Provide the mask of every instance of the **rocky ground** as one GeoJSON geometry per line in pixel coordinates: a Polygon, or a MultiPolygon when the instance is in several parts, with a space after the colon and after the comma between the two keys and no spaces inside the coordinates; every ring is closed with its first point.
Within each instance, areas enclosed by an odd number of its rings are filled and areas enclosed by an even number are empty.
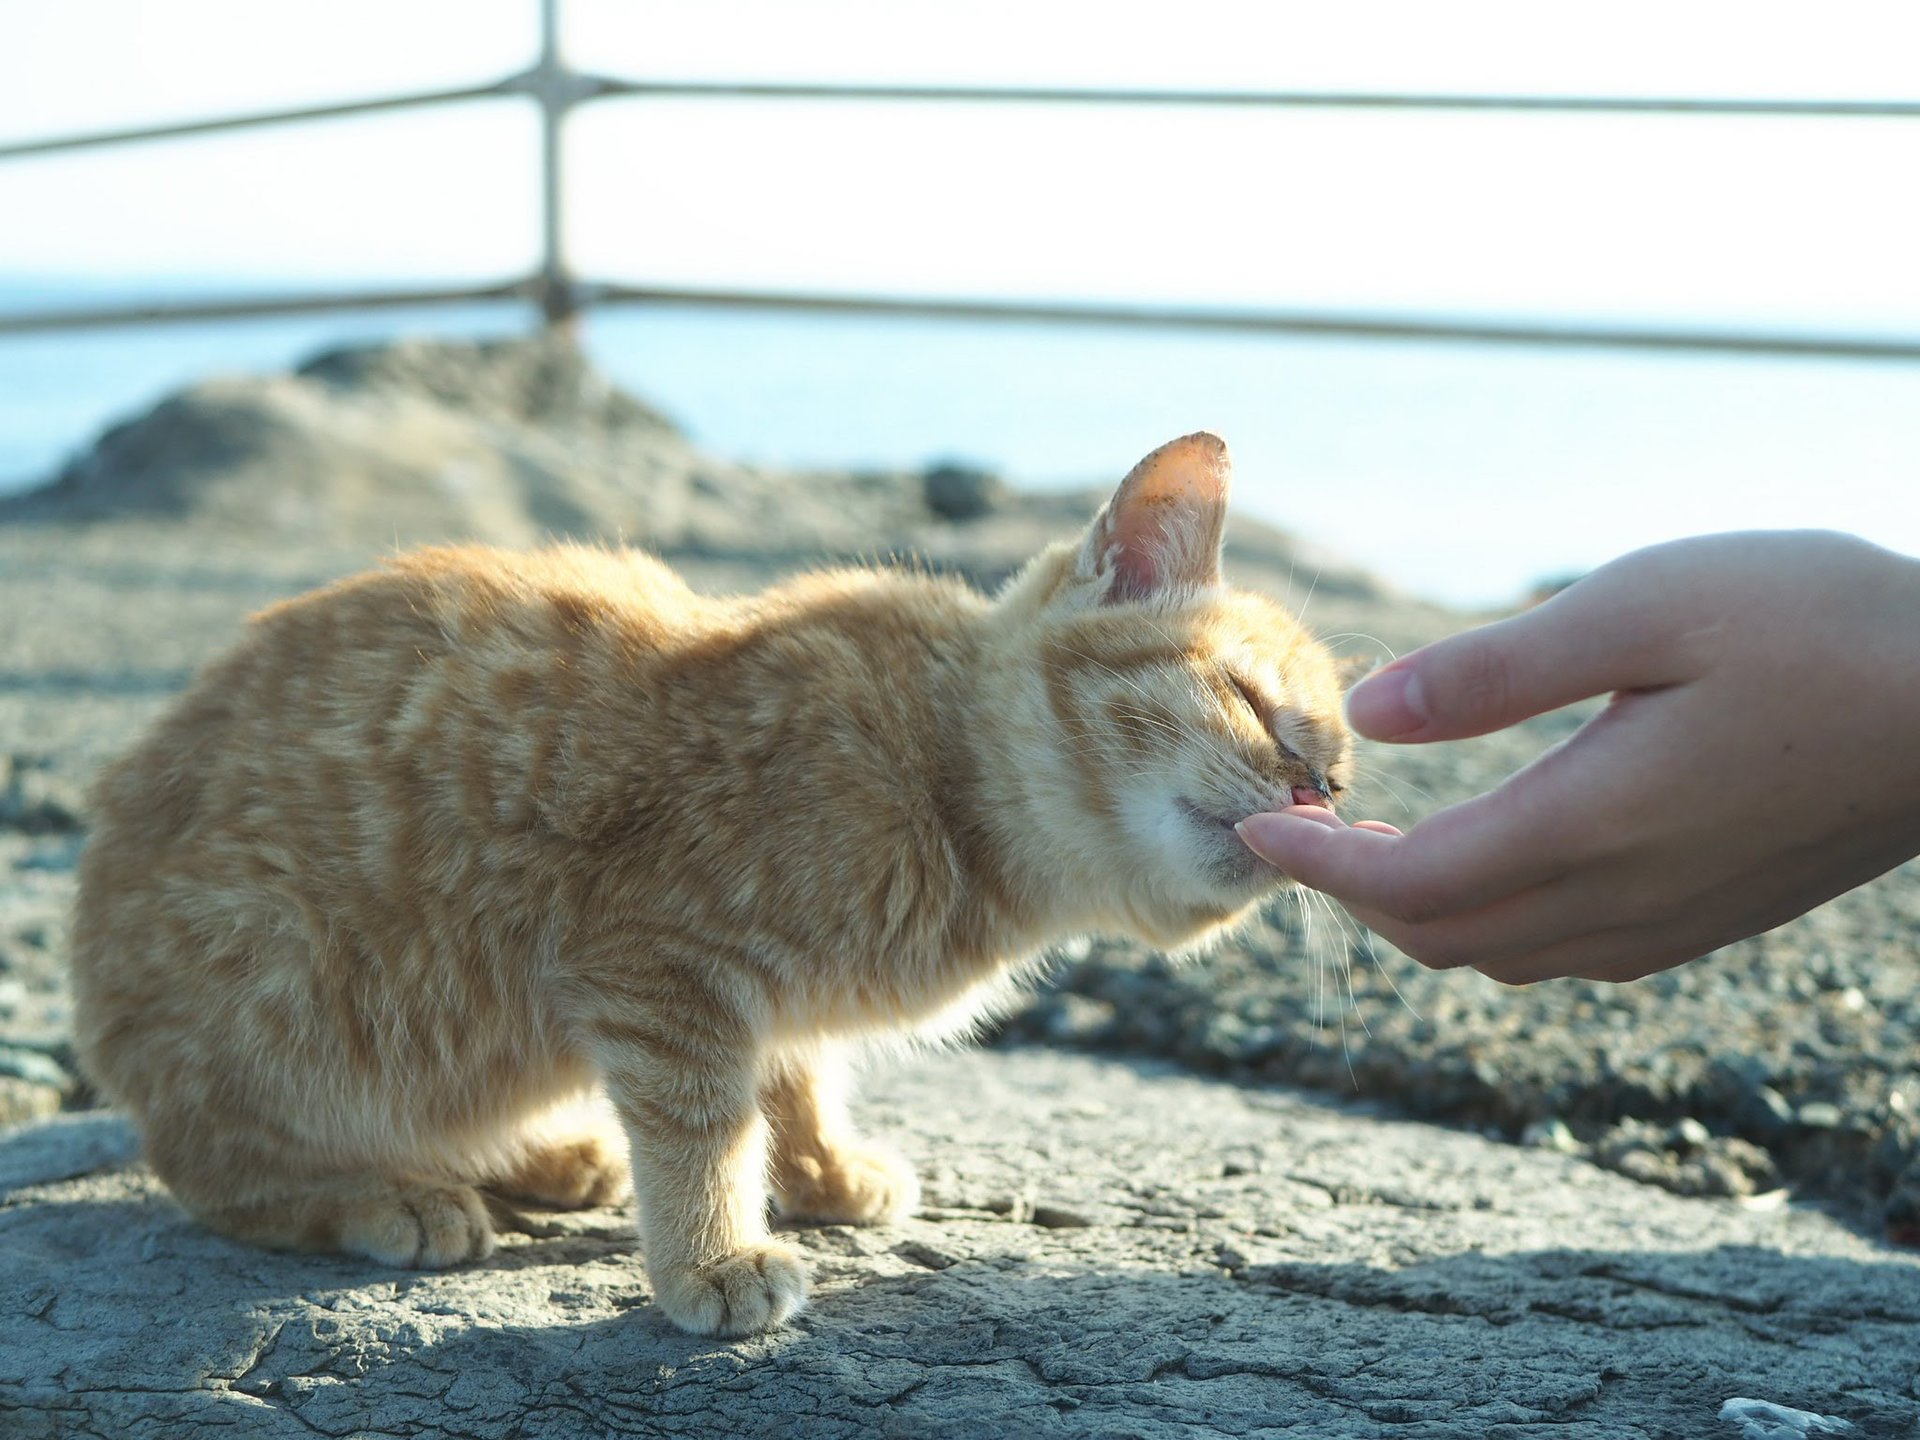
{"type": "Polygon", "coordinates": [[[899,1141],[928,1181],[923,1215],[883,1232],[837,1227],[795,1233],[816,1271],[815,1301],[793,1326],[751,1341],[699,1341],[669,1329],[652,1309],[624,1214],[563,1215],[474,1268],[424,1275],[331,1258],[274,1257],[219,1240],[182,1218],[129,1156],[131,1140],[114,1117],[78,1114],[0,1141],[0,1433],[10,1437],[403,1436],[426,1440],[571,1440],[603,1436],[918,1437],[1311,1437],[1315,1440],[1598,1440],[1802,1435],[1807,1429],[1745,1429],[1716,1417],[1733,1398],[1780,1403],[1872,1439],[1914,1433],[1920,1261],[1873,1245],[1815,1210],[1681,1199],[1564,1156],[1385,1117],[1357,1105],[1188,1077],[1164,1065],[1024,1050],[925,1057],[869,1082],[868,1124],[899,1141]]]}
{"type": "MultiPolygon", "coordinates": [[[[0,1128],[39,1120],[1,1144],[1,1313],[35,1318],[27,1359],[0,1345],[0,1433],[175,1434],[226,1420],[335,1433],[674,1433],[715,1417],[720,1396],[854,1433],[974,1434],[957,1418],[1012,1385],[1007,1434],[1378,1434],[1733,1435],[1707,1412],[1743,1389],[1853,1418],[1865,1434],[1908,1434],[1920,1355],[1910,1255],[1867,1237],[1920,1230],[1920,867],[1910,866],[1775,933],[1635,987],[1562,983],[1509,991],[1469,973],[1430,974],[1321,909],[1283,903],[1244,940],[1185,968],[1107,941],[1077,946],[992,1053],[904,1072],[877,1108],[907,1129],[943,1213],[896,1233],[824,1232],[808,1241],[830,1278],[811,1321],[785,1339],[701,1348],[657,1329],[613,1216],[513,1252],[489,1270],[427,1280],[233,1252],[186,1227],[122,1157],[115,1121],[94,1116],[66,1046],[65,915],[85,826],[84,783],[260,605],[346,572],[399,543],[460,536],[523,544],[546,532],[627,537],[658,547],[703,587],[735,590],[820,559],[912,553],[990,584],[1041,544],[1083,524],[1096,495],[1026,496],[979,472],[780,476],[715,461],[562,350],[415,345],[323,357],[298,374],[207,382],[108,434],[44,493],[0,505],[0,1128]],[[1324,1186],[1273,1150],[1255,1167],[1226,1141],[1297,1113],[1324,1186]],[[1236,1085],[1020,1048],[1032,1044],[1174,1059],[1236,1085]],[[1130,1184],[1184,1195],[1162,1225],[1111,1198],[1130,1184]],[[459,1378],[488,1356],[500,1372],[459,1411],[459,1378]],[[1087,1224],[1034,1225],[1026,1194],[1087,1224]],[[1354,1098],[1453,1128],[1390,1125],[1354,1098]],[[426,1430],[404,1397],[465,1417],[426,1430]],[[1331,1102],[1280,1094],[1274,1082],[1314,1087],[1331,1102]],[[1887,1368],[1860,1367],[1867,1329],[1887,1368]]],[[[1344,650],[1397,652],[1464,624],[1265,526],[1231,529],[1229,575],[1287,599],[1344,650]]],[[[1565,714],[1461,746],[1365,755],[1373,781],[1357,808],[1403,824],[1492,783],[1579,723],[1565,714]]]]}

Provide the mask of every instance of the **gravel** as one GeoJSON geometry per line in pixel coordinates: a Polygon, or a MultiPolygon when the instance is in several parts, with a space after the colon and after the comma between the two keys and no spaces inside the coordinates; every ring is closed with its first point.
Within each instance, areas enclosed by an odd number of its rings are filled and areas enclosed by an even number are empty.
{"type": "Polygon", "coordinates": [[[1920,932],[1920,865],[1912,864],[1792,924],[1687,966],[1622,987],[1567,980],[1514,990],[1469,972],[1432,973],[1323,909],[1290,898],[1273,907],[1245,938],[1197,961],[1176,965],[1132,943],[1091,942],[1060,956],[1051,989],[1003,1026],[1004,1038],[1172,1056],[1196,1068],[1246,1080],[1287,1082],[1388,1100],[1406,1112],[1581,1153],[1610,1168],[1682,1193],[1748,1196],[1788,1183],[1864,1214],[1893,1202],[1888,1222],[1904,1228],[1920,1155],[1919,972],[1912,936],[1920,932]]]}

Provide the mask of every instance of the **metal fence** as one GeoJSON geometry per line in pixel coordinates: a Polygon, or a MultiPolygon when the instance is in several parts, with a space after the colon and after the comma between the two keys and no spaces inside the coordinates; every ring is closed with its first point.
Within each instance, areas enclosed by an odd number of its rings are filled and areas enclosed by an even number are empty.
{"type": "Polygon", "coordinates": [[[923,104],[980,103],[1635,114],[1777,116],[1832,119],[1899,118],[1920,122],[1920,102],[1421,94],[1290,91],[1271,92],[849,84],[668,82],[624,79],[585,72],[564,62],[559,43],[559,0],[542,0],[539,58],[531,68],[489,84],[332,105],[0,145],[1,160],[504,97],[525,97],[536,105],[540,128],[541,254],[534,273],[494,284],[246,296],[0,313],[0,335],[269,315],[494,301],[527,301],[549,326],[565,326],[588,307],[611,304],[666,304],[772,310],[1141,326],[1283,334],[1907,361],[1920,360],[1920,339],[1666,327],[1503,322],[1292,310],[1242,310],[1169,305],[1007,301],[633,286],[578,277],[566,263],[562,131],[569,111],[601,98],[667,96],[923,104]]]}

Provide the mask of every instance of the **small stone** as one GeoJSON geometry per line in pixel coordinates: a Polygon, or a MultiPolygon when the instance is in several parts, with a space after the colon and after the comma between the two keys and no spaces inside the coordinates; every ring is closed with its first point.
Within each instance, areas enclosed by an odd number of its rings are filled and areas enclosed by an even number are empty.
{"type": "Polygon", "coordinates": [[[1558,1117],[1533,1121],[1523,1130],[1520,1143],[1529,1147],[1546,1149],[1568,1154],[1577,1152],[1580,1148],[1580,1143],[1566,1124],[1558,1117]]]}
{"type": "Polygon", "coordinates": [[[50,757],[16,754],[0,759],[0,827],[18,829],[32,834],[73,833],[82,829],[80,801],[76,790],[54,771],[50,757]]]}
{"type": "Polygon", "coordinates": [[[1795,1119],[1800,1126],[1812,1129],[1836,1129],[1844,1123],[1844,1115],[1839,1106],[1828,1102],[1810,1102],[1801,1106],[1796,1113],[1795,1119]]]}
{"type": "Polygon", "coordinates": [[[1223,1011],[1207,1020],[1198,1047],[1202,1055],[1230,1062],[1247,1058],[1250,1027],[1239,1015],[1231,1011],[1223,1011]]]}
{"type": "Polygon", "coordinates": [[[1676,1143],[1689,1148],[1699,1148],[1708,1144],[1712,1138],[1711,1133],[1703,1123],[1692,1117],[1684,1117],[1672,1127],[1672,1137],[1676,1143]]]}
{"type": "Polygon", "coordinates": [[[49,1057],[36,1051],[14,1046],[0,1046],[0,1076],[8,1076],[34,1085],[48,1088],[62,1096],[73,1088],[73,1080],[61,1066],[49,1057]]]}
{"type": "Polygon", "coordinates": [[[1740,1440],[1801,1440],[1810,1436],[1851,1432],[1855,1426],[1843,1418],[1823,1415],[1764,1400],[1746,1397],[1734,1397],[1727,1400],[1718,1412],[1718,1418],[1740,1426],[1740,1440]]]}
{"type": "Polygon", "coordinates": [[[1117,1010],[1111,1003],[1064,991],[1054,997],[1044,1020],[1045,1037],[1051,1042],[1065,1044],[1085,1044],[1096,1043],[1112,1031],[1117,1019],[1117,1010]]]}
{"type": "Polygon", "coordinates": [[[61,1110],[62,1096],[59,1090],[28,1082],[9,1075],[0,1075],[0,1131],[48,1118],[61,1110]]]}
{"type": "Polygon", "coordinates": [[[956,462],[940,462],[929,467],[923,474],[923,487],[926,504],[937,516],[950,521],[973,519],[994,509],[1004,498],[1005,484],[998,476],[978,467],[956,462]]]}
{"type": "Polygon", "coordinates": [[[20,871],[65,872],[76,868],[84,843],[84,836],[77,834],[63,834],[48,840],[43,840],[39,848],[24,856],[16,862],[15,868],[20,871]]]}
{"type": "Polygon", "coordinates": [[[1030,1194],[1019,1194],[1011,1196],[1002,1195],[988,1198],[981,1207],[991,1213],[1001,1215],[1016,1224],[1024,1224],[1031,1220],[1036,1206],[1030,1194]]]}
{"type": "Polygon", "coordinates": [[[1793,1107],[1779,1091],[1771,1086],[1761,1085],[1751,1091],[1748,1100],[1741,1108],[1741,1121],[1754,1130],[1764,1133],[1772,1133],[1789,1127],[1795,1123],[1795,1112],[1793,1107]]]}
{"type": "Polygon", "coordinates": [[[1077,964],[1087,959],[1093,952],[1093,940],[1085,935],[1072,937],[1062,942],[1054,948],[1054,953],[1063,961],[1070,964],[1077,964]]]}
{"type": "Polygon", "coordinates": [[[907,1241],[893,1247],[891,1253],[929,1270],[938,1271],[949,1268],[957,1262],[957,1257],[919,1241],[907,1241]]]}
{"type": "Polygon", "coordinates": [[[1047,1204],[1034,1204],[1029,1218],[1032,1224],[1041,1228],[1056,1229],[1089,1228],[1095,1223],[1091,1218],[1075,1210],[1047,1204]]]}

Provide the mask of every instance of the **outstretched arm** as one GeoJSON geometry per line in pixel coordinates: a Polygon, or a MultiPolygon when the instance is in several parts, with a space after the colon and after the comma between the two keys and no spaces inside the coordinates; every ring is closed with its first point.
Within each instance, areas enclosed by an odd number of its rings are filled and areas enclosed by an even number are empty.
{"type": "Polygon", "coordinates": [[[1425,647],[1366,678],[1347,702],[1353,728],[1379,741],[1425,743],[1482,734],[1596,694],[1614,697],[1601,715],[1493,791],[1435,814],[1405,834],[1377,821],[1348,826],[1327,811],[1305,806],[1242,821],[1245,843],[1293,878],[1342,899],[1359,919],[1431,967],[1469,965],[1510,984],[1568,975],[1614,980],[1637,978],[1778,925],[1920,853],[1920,563],[1835,533],[1766,532],[1699,537],[1639,551],[1607,565],[1532,611],[1425,647]]]}

